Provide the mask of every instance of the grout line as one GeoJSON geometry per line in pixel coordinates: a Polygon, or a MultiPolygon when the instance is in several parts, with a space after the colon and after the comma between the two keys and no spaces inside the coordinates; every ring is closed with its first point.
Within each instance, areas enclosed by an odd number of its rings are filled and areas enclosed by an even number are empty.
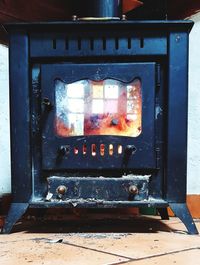
{"type": "Polygon", "coordinates": [[[115,265],[126,264],[127,262],[134,261],[147,260],[145,259],[160,257],[168,255],[175,254],[183,252],[191,251],[193,250],[200,249],[200,247],[194,247],[180,250],[168,252],[155,255],[148,256],[140,258],[133,258],[126,256],[108,252],[100,250],[87,247],[82,246],[67,242],[62,242],[61,244],[71,245],[72,246],[82,248],[84,249],[93,251],[98,252],[105,254],[111,255],[122,258],[129,259],[126,261],[117,263],[113,263],[110,265],[115,265]]]}
{"type": "MultiPolygon", "coordinates": [[[[71,243],[67,242],[61,242],[58,244],[63,244],[75,247],[81,248],[87,250],[98,252],[103,254],[115,256],[115,257],[127,259],[127,261],[123,261],[109,264],[110,265],[123,265],[129,263],[129,262],[140,261],[148,259],[150,259],[165,256],[173,254],[178,254],[178,253],[190,251],[195,250],[200,250],[200,246],[193,247],[180,250],[167,252],[159,254],[152,255],[139,258],[132,258],[127,256],[115,254],[115,253],[105,251],[92,248],[88,247],[84,247],[84,246],[71,243]]],[[[33,240],[34,241],[43,241],[46,243],[50,243],[50,240],[52,239],[44,238],[31,238],[33,239],[18,240],[14,241],[0,242],[1,243],[5,244],[8,243],[21,242],[33,240]]]]}
{"type": "Polygon", "coordinates": [[[142,261],[143,260],[155,258],[169,255],[174,254],[178,254],[178,253],[190,251],[195,250],[200,250],[200,247],[194,247],[190,248],[181,250],[173,251],[160,254],[154,255],[138,258],[129,258],[129,260],[127,261],[115,263],[108,264],[111,265],[122,265],[126,264],[130,262],[142,261]]]}
{"type": "MultiPolygon", "coordinates": [[[[113,253],[112,253],[105,251],[92,248],[88,247],[80,246],[82,245],[78,245],[71,243],[67,242],[63,242],[60,244],[65,244],[67,245],[76,247],[92,251],[98,252],[104,254],[115,256],[121,258],[129,259],[127,261],[127,262],[132,260],[131,259],[131,258],[126,256],[120,255],[113,253]]],[[[117,262],[116,264],[118,264],[117,262]]]]}

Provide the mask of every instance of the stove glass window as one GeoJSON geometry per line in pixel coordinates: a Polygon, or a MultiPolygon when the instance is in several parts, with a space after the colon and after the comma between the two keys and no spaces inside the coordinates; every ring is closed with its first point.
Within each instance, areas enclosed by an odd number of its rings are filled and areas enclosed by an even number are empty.
{"type": "Polygon", "coordinates": [[[142,119],[142,88],[140,79],[136,79],[130,83],[125,83],[112,79],[105,79],[107,80],[99,81],[83,80],[68,84],[65,83],[60,80],[55,80],[55,93],[56,109],[55,126],[56,134],[61,137],[88,135],[112,135],[137,137],[141,133],[142,119]]]}

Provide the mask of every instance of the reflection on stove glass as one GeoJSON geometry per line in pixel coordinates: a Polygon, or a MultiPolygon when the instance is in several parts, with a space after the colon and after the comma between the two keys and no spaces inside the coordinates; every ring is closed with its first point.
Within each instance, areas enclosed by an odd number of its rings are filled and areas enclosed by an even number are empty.
{"type": "Polygon", "coordinates": [[[118,96],[119,89],[118,85],[110,84],[105,84],[104,90],[105,92],[105,98],[110,99],[117,99],[119,95],[118,96]]]}
{"type": "Polygon", "coordinates": [[[55,127],[57,135],[62,137],[88,135],[112,135],[138,137],[142,130],[142,89],[140,80],[136,79],[129,83],[124,83],[117,80],[109,79],[99,81],[83,80],[69,84],[66,84],[60,80],[55,81],[56,112],[55,127]]]}
{"type": "Polygon", "coordinates": [[[69,100],[65,102],[67,103],[66,105],[69,113],[83,113],[84,111],[84,100],[82,99],[67,99],[69,100]]]}
{"type": "Polygon", "coordinates": [[[92,89],[93,98],[103,98],[103,88],[102,84],[93,84],[92,89]]]}
{"type": "Polygon", "coordinates": [[[102,114],[103,112],[104,107],[104,103],[103,100],[95,99],[92,101],[92,113],[95,114],[102,114]]]}
{"type": "Polygon", "coordinates": [[[83,126],[84,122],[84,115],[82,114],[68,114],[68,122],[70,130],[70,134],[73,135],[82,135],[84,134],[84,130],[83,126]]]}
{"type": "Polygon", "coordinates": [[[84,96],[84,83],[86,82],[81,81],[80,82],[76,82],[76,83],[69,84],[65,86],[67,91],[67,97],[72,98],[83,98],[84,96]]]}

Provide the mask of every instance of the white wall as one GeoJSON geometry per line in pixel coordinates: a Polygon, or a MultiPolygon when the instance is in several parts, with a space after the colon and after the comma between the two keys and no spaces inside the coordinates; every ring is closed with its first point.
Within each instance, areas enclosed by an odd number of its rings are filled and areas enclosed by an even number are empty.
{"type": "MultiPolygon", "coordinates": [[[[188,194],[200,194],[200,13],[191,18],[195,21],[195,25],[190,35],[189,68],[189,111],[188,134],[188,185],[188,194]]],[[[10,193],[10,167],[9,144],[9,118],[8,99],[9,95],[8,90],[8,49],[4,46],[0,45],[0,195],[4,193],[10,193]]]]}
{"type": "Polygon", "coordinates": [[[0,195],[5,193],[9,193],[11,188],[11,183],[10,185],[11,180],[10,173],[10,155],[9,151],[10,147],[9,130],[9,94],[8,67],[8,48],[2,45],[0,45],[0,195]]]}
{"type": "Polygon", "coordinates": [[[200,194],[200,13],[199,13],[190,18],[196,22],[190,34],[190,39],[189,62],[189,110],[188,133],[188,173],[187,171],[188,179],[188,186],[187,184],[189,194],[200,194]]]}

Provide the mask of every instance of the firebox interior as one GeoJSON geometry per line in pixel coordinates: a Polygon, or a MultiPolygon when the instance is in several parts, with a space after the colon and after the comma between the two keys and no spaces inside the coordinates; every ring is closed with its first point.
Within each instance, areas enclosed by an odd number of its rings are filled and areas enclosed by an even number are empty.
{"type": "Polygon", "coordinates": [[[120,81],[112,79],[106,79],[102,81],[81,80],[70,84],[66,84],[60,80],[55,80],[55,100],[56,106],[55,129],[57,135],[61,137],[96,135],[116,135],[136,137],[141,133],[142,119],[142,107],[141,82],[138,78],[129,83],[120,82],[120,81]]]}

